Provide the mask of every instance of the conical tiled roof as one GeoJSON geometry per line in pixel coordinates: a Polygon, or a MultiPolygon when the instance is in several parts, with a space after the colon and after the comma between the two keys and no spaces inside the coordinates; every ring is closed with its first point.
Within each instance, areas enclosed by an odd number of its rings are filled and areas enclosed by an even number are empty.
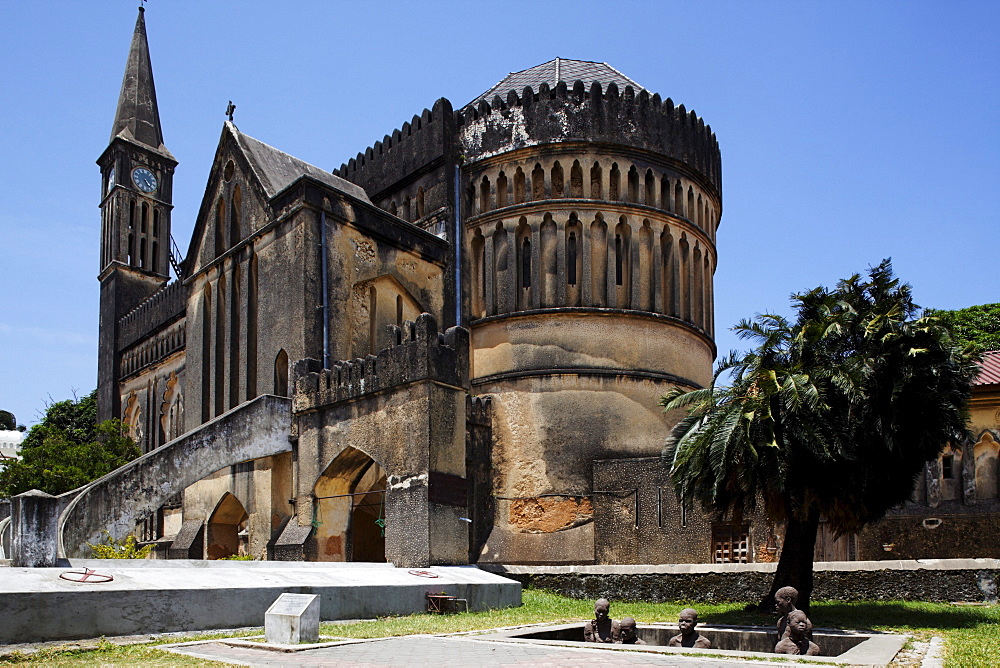
{"type": "Polygon", "coordinates": [[[594,81],[599,82],[603,88],[613,82],[621,89],[629,85],[637,92],[645,88],[607,63],[556,58],[552,60],[518,72],[511,73],[494,86],[467,104],[466,107],[475,105],[483,100],[490,101],[496,95],[503,97],[512,89],[520,95],[526,86],[531,86],[535,91],[543,83],[547,83],[553,89],[559,81],[565,81],[570,86],[577,80],[582,80],[588,90],[594,81]]]}
{"type": "Polygon", "coordinates": [[[159,117],[144,19],[144,10],[140,6],[120,93],[111,139],[121,135],[125,138],[165,152],[159,117]]]}

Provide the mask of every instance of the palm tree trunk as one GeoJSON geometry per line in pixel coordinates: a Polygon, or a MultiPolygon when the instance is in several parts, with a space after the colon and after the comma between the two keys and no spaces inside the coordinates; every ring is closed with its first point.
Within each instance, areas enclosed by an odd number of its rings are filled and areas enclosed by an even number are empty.
{"type": "Polygon", "coordinates": [[[813,561],[819,522],[819,510],[812,506],[805,521],[792,517],[787,522],[784,540],[779,561],[769,593],[757,607],[764,612],[773,612],[775,603],[774,595],[780,587],[791,586],[799,591],[796,607],[808,613],[811,593],[813,586],[813,561]]]}

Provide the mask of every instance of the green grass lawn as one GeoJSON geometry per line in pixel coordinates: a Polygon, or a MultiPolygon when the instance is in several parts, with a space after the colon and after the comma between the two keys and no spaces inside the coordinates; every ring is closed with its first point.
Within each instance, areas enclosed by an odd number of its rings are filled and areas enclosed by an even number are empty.
{"type": "MultiPolygon", "coordinates": [[[[865,629],[905,633],[923,640],[937,634],[946,639],[947,657],[946,664],[949,668],[986,667],[997,665],[1000,652],[1000,606],[970,606],[913,602],[815,602],[810,616],[816,626],[851,629],[865,629]]],[[[554,623],[586,620],[592,616],[593,603],[559,596],[545,591],[528,589],[523,592],[523,606],[517,608],[450,615],[419,614],[351,624],[323,623],[320,629],[321,635],[354,638],[368,638],[416,634],[450,633],[545,622],[554,623]]],[[[181,657],[156,650],[157,645],[180,640],[175,637],[152,642],[121,647],[104,642],[92,648],[66,650],[52,649],[33,655],[0,657],[0,664],[60,666],[72,665],[93,666],[157,666],[190,665],[219,666],[226,665],[181,657]]],[[[613,602],[612,617],[632,616],[642,623],[676,621],[678,612],[689,605],[698,609],[700,621],[707,624],[736,624],[771,625],[774,618],[743,610],[744,604],[725,604],[613,602]]],[[[203,634],[196,638],[220,637],[216,634],[203,634]]]]}

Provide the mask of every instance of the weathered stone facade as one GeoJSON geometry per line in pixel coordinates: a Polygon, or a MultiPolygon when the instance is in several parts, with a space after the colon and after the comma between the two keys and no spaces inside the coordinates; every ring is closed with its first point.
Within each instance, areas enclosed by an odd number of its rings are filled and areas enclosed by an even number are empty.
{"type": "Polygon", "coordinates": [[[291,451],[228,465],[189,485],[142,524],[143,537],[162,540],[167,555],[215,558],[239,552],[272,559],[388,560],[410,564],[488,561],[546,563],[592,562],[625,554],[601,528],[602,492],[594,477],[594,461],[656,456],[670,425],[656,403],[670,387],[696,388],[708,382],[714,357],[712,299],[716,231],[721,213],[720,156],[715,136],[696,114],[650,93],[608,65],[559,59],[510,76],[458,112],[444,98],[333,172],[308,165],[225,124],[185,258],[170,252],[171,181],[176,163],[162,141],[144,23],[140,12],[109,149],[99,159],[103,177],[99,402],[102,417],[122,416],[147,452],[171,443],[266,394],[292,397],[291,451]]]}
{"type": "MultiPolygon", "coordinates": [[[[714,356],[713,281],[721,210],[721,158],[714,134],[694,112],[652,93],[606,64],[558,59],[511,75],[458,111],[444,97],[333,172],[314,167],[224,124],[186,256],[170,251],[172,179],[177,162],[163,144],[143,18],[140,10],[110,144],[102,155],[101,312],[98,394],[100,417],[121,416],[148,454],[169,443],[171,453],[198,452],[218,439],[213,470],[169,498],[146,472],[125,472],[107,485],[136,485],[137,510],[116,522],[146,517],[139,529],[163,557],[216,558],[240,552],[267,559],[385,560],[408,565],[475,562],[538,564],[729,562],[773,562],[781,549],[781,529],[761,515],[726,524],[678,504],[659,454],[672,421],[657,404],[671,387],[696,388],[709,383],[714,356]],[[219,425],[246,421],[262,394],[292,398],[289,414],[270,418],[290,433],[290,444],[267,455],[242,458],[219,425]]],[[[1000,432],[998,376],[976,385],[970,443],[954,444],[921,477],[913,501],[859,535],[837,538],[821,523],[816,560],[999,556],[1000,544],[982,525],[1000,518],[997,467],[1000,432]]],[[[109,514],[109,500],[68,496],[59,508],[95,508],[96,518],[109,514]]],[[[89,515],[69,540],[71,552],[97,527],[89,515]]],[[[163,453],[160,474],[176,465],[175,454],[163,453]]]]}

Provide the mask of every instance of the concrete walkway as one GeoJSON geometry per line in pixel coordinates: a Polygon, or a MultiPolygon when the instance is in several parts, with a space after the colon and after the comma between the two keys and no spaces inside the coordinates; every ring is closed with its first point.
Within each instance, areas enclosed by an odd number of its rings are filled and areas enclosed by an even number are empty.
{"type": "Polygon", "coordinates": [[[221,641],[209,641],[160,647],[173,652],[193,657],[247,666],[315,666],[363,668],[375,668],[459,666],[531,666],[535,668],[608,667],[631,666],[690,666],[700,668],[733,668],[737,666],[768,667],[791,664],[776,661],[756,662],[738,658],[728,660],[715,657],[699,657],[616,650],[583,648],[481,640],[473,637],[406,636],[402,637],[347,642],[320,648],[290,652],[277,651],[263,647],[252,647],[250,641],[231,644],[221,641]]]}
{"type": "Polygon", "coordinates": [[[521,604],[521,584],[471,566],[438,566],[425,569],[394,568],[391,564],[157,560],[73,560],[55,568],[17,568],[0,566],[0,638],[0,643],[22,643],[96,637],[263,626],[265,610],[283,593],[307,593],[321,596],[321,620],[372,618],[389,615],[405,615],[426,610],[426,594],[443,592],[467,600],[470,611],[517,606],[521,604]]]}

